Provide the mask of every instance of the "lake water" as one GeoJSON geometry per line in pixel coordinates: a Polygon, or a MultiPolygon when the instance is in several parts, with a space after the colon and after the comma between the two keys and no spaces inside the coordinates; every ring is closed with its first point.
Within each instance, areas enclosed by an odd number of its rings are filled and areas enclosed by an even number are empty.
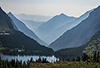
{"type": "MultiPolygon", "coordinates": [[[[24,60],[26,62],[32,58],[33,58],[33,61],[35,61],[40,57],[38,56],[33,56],[35,55],[31,56],[27,56],[29,55],[25,56],[27,55],[21,56],[17,55],[19,56],[15,56],[3,55],[1,53],[1,59],[4,60],[8,59],[8,61],[11,61],[12,59],[16,59],[14,60],[18,59],[18,61],[21,61],[21,59],[23,64],[24,60]]],[[[53,54],[53,56],[41,56],[40,55],[41,59],[46,58],[47,60],[47,61],[51,62],[55,62],[55,61],[60,59],[56,58],[53,54]]]]}

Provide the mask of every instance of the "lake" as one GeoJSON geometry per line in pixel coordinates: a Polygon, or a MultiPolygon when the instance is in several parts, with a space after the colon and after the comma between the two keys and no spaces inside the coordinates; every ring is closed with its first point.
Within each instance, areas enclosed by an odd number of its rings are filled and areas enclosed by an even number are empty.
{"type": "Polygon", "coordinates": [[[47,60],[47,61],[51,62],[55,62],[56,60],[60,60],[53,55],[51,56],[37,56],[33,55],[33,56],[28,55],[20,56],[21,55],[16,56],[4,55],[1,54],[1,59],[4,60],[8,59],[8,61],[12,61],[10,60],[15,59],[15,62],[17,58],[19,62],[20,61],[22,60],[22,64],[24,61],[26,62],[32,58],[33,58],[33,61],[35,61],[40,57],[42,58],[40,59],[46,58],[47,60]]]}

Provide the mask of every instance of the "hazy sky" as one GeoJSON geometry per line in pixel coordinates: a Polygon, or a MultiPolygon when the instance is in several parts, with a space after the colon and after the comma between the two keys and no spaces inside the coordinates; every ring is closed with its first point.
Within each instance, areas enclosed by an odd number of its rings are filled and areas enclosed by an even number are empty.
{"type": "Polygon", "coordinates": [[[51,16],[58,15],[61,13],[63,13],[70,16],[74,16],[77,17],[81,15],[87,11],[91,9],[95,8],[100,5],[100,0],[0,0],[0,5],[3,9],[3,10],[7,12],[11,12],[17,14],[23,13],[27,14],[31,14],[36,15],[36,14],[47,15],[51,16]]]}

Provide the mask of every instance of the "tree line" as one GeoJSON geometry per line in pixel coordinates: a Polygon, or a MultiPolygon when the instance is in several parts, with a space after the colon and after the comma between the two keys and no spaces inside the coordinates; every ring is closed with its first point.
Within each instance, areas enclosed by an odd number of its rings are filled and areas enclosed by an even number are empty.
{"type": "Polygon", "coordinates": [[[11,61],[6,60],[8,59],[4,60],[1,60],[1,56],[0,59],[0,68],[29,68],[31,66],[30,63],[49,63],[46,58],[41,59],[40,57],[35,61],[33,61],[33,58],[32,58],[26,62],[24,60],[23,64],[21,59],[21,61],[18,61],[18,59],[14,60],[16,59],[12,59],[11,61]]]}
{"type": "MultiPolygon", "coordinates": [[[[37,63],[49,63],[46,58],[43,58],[43,60],[40,56],[36,61],[32,60],[34,59],[32,58],[26,62],[24,60],[23,64],[21,59],[21,61],[18,61],[18,59],[14,60],[16,59],[12,59],[11,61],[6,60],[8,59],[4,60],[1,60],[1,56],[0,58],[0,68],[27,68],[31,67],[31,64],[29,63],[34,63],[32,64],[37,63]]],[[[88,64],[90,62],[92,62],[94,64],[95,63],[99,63],[100,65],[100,53],[96,51],[95,51],[93,55],[91,56],[90,56],[85,53],[80,57],[80,56],[75,57],[77,58],[72,57],[74,58],[72,59],[67,58],[66,61],[73,61],[71,62],[77,61],[82,62],[86,62],[88,64]]],[[[59,59],[61,60],[55,62],[65,61],[64,59],[59,59]]]]}
{"type": "MultiPolygon", "coordinates": [[[[96,51],[95,51],[93,55],[91,56],[90,56],[85,53],[81,56],[77,56],[76,58],[74,57],[71,59],[67,58],[66,61],[76,61],[83,62],[88,62],[86,63],[91,62],[96,63],[96,62],[100,64],[100,53],[96,51]]],[[[60,59],[60,61],[65,61],[64,59],[60,59]]]]}

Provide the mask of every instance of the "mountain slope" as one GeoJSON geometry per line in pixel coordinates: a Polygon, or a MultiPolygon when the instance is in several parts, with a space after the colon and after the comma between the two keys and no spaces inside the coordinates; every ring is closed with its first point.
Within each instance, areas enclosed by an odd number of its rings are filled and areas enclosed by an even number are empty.
{"type": "Polygon", "coordinates": [[[88,40],[89,42],[89,40],[94,34],[95,33],[100,30],[99,24],[100,24],[99,20],[100,22],[100,13],[99,15],[100,9],[100,5],[98,8],[94,9],[95,10],[91,12],[88,18],[84,20],[79,24],[75,27],[68,31],[67,31],[59,38],[51,44],[50,45],[49,47],[53,48],[55,51],[61,49],[73,47],[77,47],[82,45],[86,43],[88,40]]]}
{"type": "Polygon", "coordinates": [[[60,27],[58,29],[54,30],[54,32],[60,34],[60,36],[65,32],[70,29],[76,26],[77,25],[83,20],[85,20],[93,10],[88,11],[82,15],[80,17],[73,21],[68,23],[60,27]],[[61,33],[61,34],[60,33],[61,33]]]}
{"type": "Polygon", "coordinates": [[[95,51],[100,52],[100,31],[98,31],[98,32],[94,34],[92,38],[90,40],[90,42],[89,40],[86,44],[82,45],[86,48],[81,52],[86,53],[89,55],[93,54],[95,51]]]}
{"type": "Polygon", "coordinates": [[[23,18],[22,22],[30,29],[35,33],[36,30],[40,25],[44,23],[45,22],[37,22],[30,20],[24,20],[23,18]]]}
{"type": "Polygon", "coordinates": [[[76,58],[77,56],[81,56],[85,53],[82,52],[85,48],[82,46],[75,48],[68,48],[59,50],[55,52],[54,53],[55,56],[61,59],[65,59],[66,60],[68,58],[72,59],[73,57],[76,58]]]}
{"type": "Polygon", "coordinates": [[[18,30],[22,32],[29,37],[35,40],[42,45],[48,46],[47,45],[47,44],[41,40],[36,36],[34,32],[27,28],[26,25],[15,17],[14,16],[11,12],[7,14],[9,15],[8,16],[12,19],[14,24],[17,26],[18,30]]]}
{"type": "Polygon", "coordinates": [[[1,29],[3,27],[9,29],[9,30],[4,29],[2,30],[4,31],[0,30],[0,54],[2,51],[3,54],[14,55],[19,55],[17,54],[22,55],[52,55],[53,51],[53,50],[48,48],[44,46],[42,46],[34,40],[28,37],[21,32],[20,31],[16,31],[13,26],[12,23],[12,22],[8,15],[0,8],[0,19],[2,22],[1,21],[0,24],[1,25],[1,23],[3,24],[3,26],[0,26],[0,27],[1,29]]]}
{"type": "Polygon", "coordinates": [[[54,53],[55,56],[61,58],[65,59],[70,58],[72,59],[73,57],[82,56],[85,52],[87,55],[91,55],[90,56],[94,54],[95,51],[100,52],[100,31],[99,31],[95,33],[89,41],[85,44],[79,47],[73,48],[68,48],[60,50],[54,53]]]}
{"type": "Polygon", "coordinates": [[[4,15],[4,10],[3,12],[0,6],[0,11],[1,9],[0,14],[1,12],[0,17],[0,32],[5,31],[12,31],[10,30],[14,27],[9,25],[11,25],[11,24],[9,20],[11,19],[9,18],[8,17],[5,13],[4,15]],[[5,21],[5,19],[6,19],[6,20],[5,21]],[[9,23],[6,23],[7,22],[9,23]]]}
{"type": "MultiPolygon", "coordinates": [[[[52,39],[53,36],[51,36],[52,32],[56,29],[64,25],[69,22],[73,21],[77,18],[66,16],[66,15],[62,13],[62,14],[55,16],[53,18],[39,26],[36,31],[36,33],[39,37],[40,38],[44,41],[49,44],[52,42],[53,42],[54,39],[52,39]]],[[[60,34],[55,34],[58,35],[60,34]]],[[[54,37],[55,37],[56,36],[54,36],[54,37]]]]}
{"type": "Polygon", "coordinates": [[[89,16],[90,12],[94,11],[93,10],[89,10],[91,11],[88,11],[82,15],[78,18],[75,19],[75,20],[65,24],[65,25],[62,26],[54,30],[53,31],[50,35],[51,36],[47,38],[52,38],[53,40],[51,41],[54,41],[60,37],[62,35],[68,30],[74,27],[80,23],[81,21],[85,19],[89,16]]]}

